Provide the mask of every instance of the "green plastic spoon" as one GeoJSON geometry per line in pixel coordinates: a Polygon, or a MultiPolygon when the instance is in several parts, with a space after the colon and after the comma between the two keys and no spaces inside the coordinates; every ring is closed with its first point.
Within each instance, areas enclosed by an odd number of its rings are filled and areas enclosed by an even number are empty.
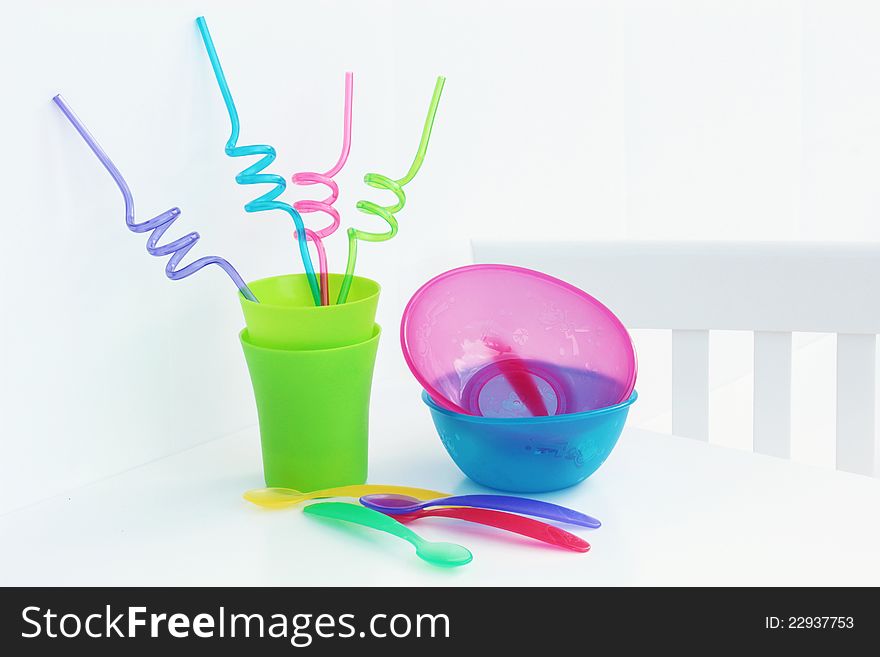
{"type": "Polygon", "coordinates": [[[354,504],[339,502],[323,502],[309,505],[303,509],[304,513],[312,515],[336,519],[365,526],[397,536],[411,543],[416,549],[417,556],[427,562],[437,566],[450,567],[465,565],[472,560],[472,553],[464,547],[453,543],[428,541],[394,519],[382,513],[354,504]]]}

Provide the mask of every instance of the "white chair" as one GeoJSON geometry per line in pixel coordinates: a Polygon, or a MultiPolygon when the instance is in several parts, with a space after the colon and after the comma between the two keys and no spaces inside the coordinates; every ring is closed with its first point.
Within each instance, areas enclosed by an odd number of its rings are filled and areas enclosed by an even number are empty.
{"type": "Polygon", "coordinates": [[[837,333],[837,384],[836,467],[841,470],[870,475],[875,473],[875,337],[880,331],[880,245],[844,243],[700,242],[520,242],[478,241],[473,243],[474,261],[505,263],[541,270],[583,288],[609,306],[629,328],[672,329],[672,413],[674,434],[708,441],[709,391],[708,378],[709,330],[741,330],[754,332],[754,408],[753,447],[756,452],[789,458],[791,438],[791,331],[837,333]]]}

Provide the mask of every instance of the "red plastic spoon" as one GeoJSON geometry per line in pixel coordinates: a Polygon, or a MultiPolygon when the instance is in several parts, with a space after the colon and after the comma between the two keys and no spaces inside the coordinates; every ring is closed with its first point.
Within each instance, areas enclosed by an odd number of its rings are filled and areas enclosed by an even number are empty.
{"type": "Polygon", "coordinates": [[[497,528],[528,537],[565,549],[578,552],[586,552],[590,550],[590,544],[579,537],[558,527],[526,517],[499,511],[466,507],[440,507],[426,509],[404,514],[394,514],[394,518],[402,523],[407,524],[424,517],[440,517],[453,518],[497,528]]]}

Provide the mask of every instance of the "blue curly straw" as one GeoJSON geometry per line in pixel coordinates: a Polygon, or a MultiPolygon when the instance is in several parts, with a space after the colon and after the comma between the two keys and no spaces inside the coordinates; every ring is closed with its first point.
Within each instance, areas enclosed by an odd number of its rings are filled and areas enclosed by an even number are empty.
{"type": "Polygon", "coordinates": [[[275,162],[276,150],[270,145],[237,146],[240,130],[238,114],[215,48],[204,17],[200,16],[195,20],[200,32],[231,121],[231,133],[225,148],[225,153],[231,157],[239,157],[255,155],[264,155],[261,159],[238,174],[235,178],[236,182],[241,185],[264,184],[276,185],[272,190],[248,203],[244,207],[245,211],[251,213],[269,210],[282,210],[290,215],[296,227],[296,235],[302,260],[315,305],[320,305],[320,290],[307,243],[307,232],[300,214],[289,204],[275,200],[286,190],[286,180],[280,175],[259,173],[275,162]]]}

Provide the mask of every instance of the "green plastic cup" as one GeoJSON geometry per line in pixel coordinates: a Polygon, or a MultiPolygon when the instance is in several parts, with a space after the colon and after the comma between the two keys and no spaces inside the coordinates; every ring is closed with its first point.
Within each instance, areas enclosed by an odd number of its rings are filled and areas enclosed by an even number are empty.
{"type": "Polygon", "coordinates": [[[259,420],[265,481],[267,486],[292,488],[303,492],[324,488],[365,483],[367,478],[369,405],[373,370],[381,329],[374,323],[371,337],[359,343],[330,349],[286,350],[268,348],[254,344],[247,328],[240,333],[240,339],[251,376],[259,420]]]}
{"type": "MultiPolygon", "coordinates": [[[[339,305],[315,306],[305,274],[292,274],[261,279],[247,283],[260,303],[247,300],[243,295],[239,295],[250,343],[270,348],[294,350],[323,349],[357,344],[369,340],[373,333],[380,290],[379,284],[368,278],[354,277],[347,302],[339,305]]],[[[329,299],[335,299],[344,278],[343,274],[329,274],[329,299]]]]}

